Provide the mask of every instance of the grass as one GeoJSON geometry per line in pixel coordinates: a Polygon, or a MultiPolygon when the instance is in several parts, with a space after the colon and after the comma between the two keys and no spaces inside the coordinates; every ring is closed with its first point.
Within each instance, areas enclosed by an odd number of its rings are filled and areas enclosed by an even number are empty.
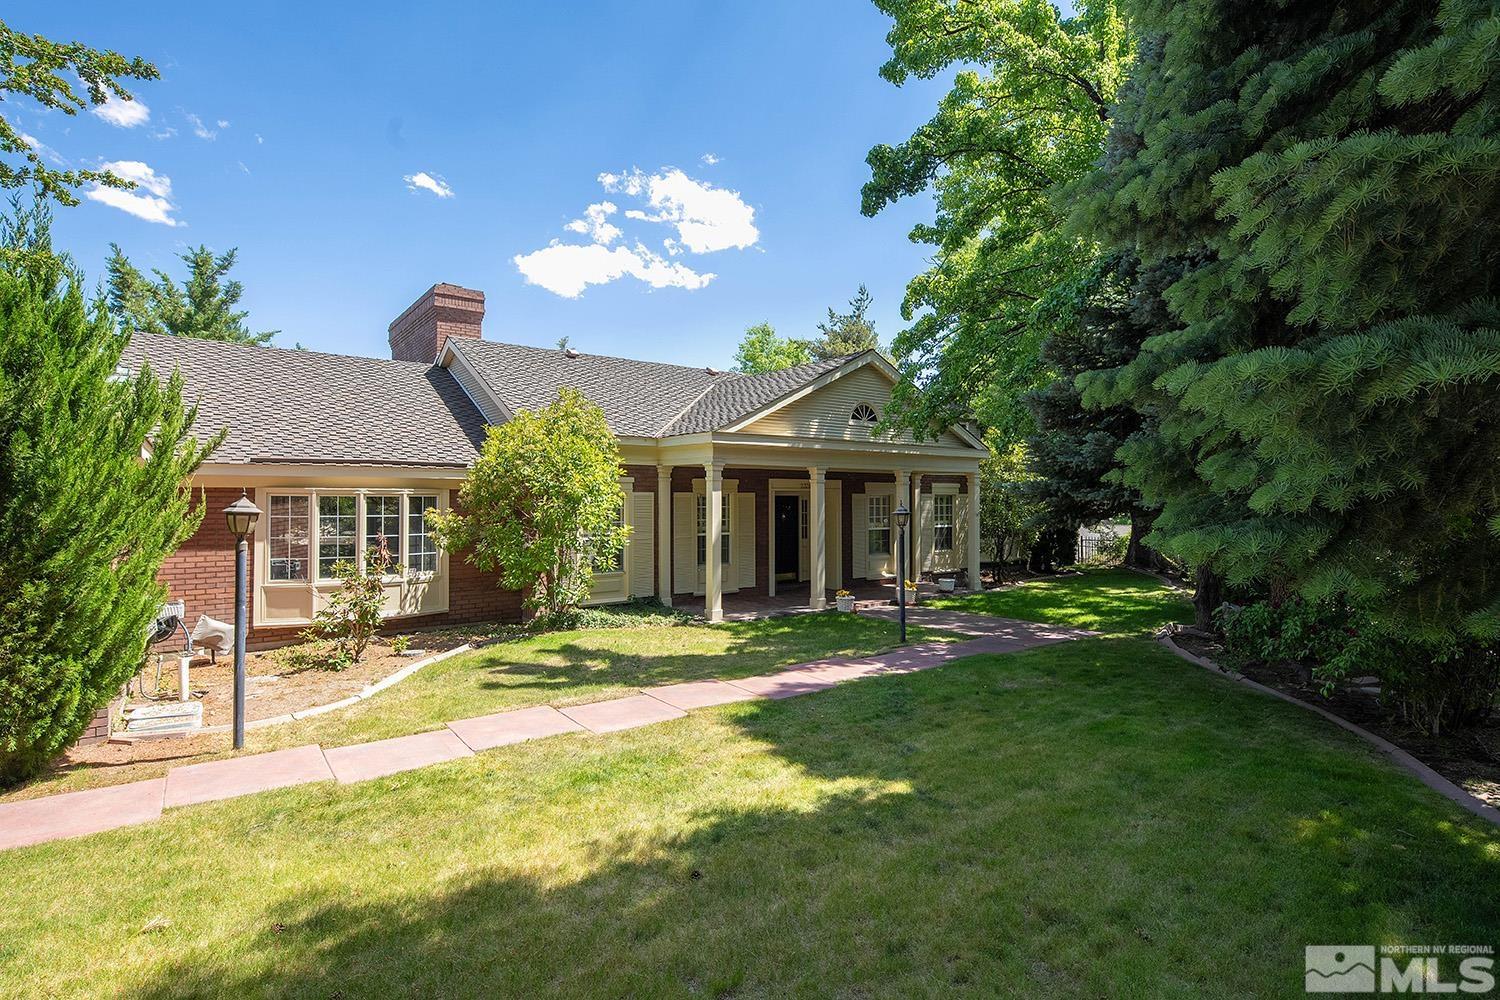
{"type": "Polygon", "coordinates": [[[1320,719],[1184,664],[1149,641],[1084,640],[1006,656],[974,657],[919,674],[875,678],[787,701],[738,703],[614,736],[567,735],[350,787],[322,784],[178,810],[148,826],[0,854],[0,980],[14,996],[523,996],[1153,996],[1301,995],[1304,945],[1335,942],[1494,944],[1500,900],[1500,836],[1320,719]]]}
{"type": "MultiPolygon", "coordinates": [[[[321,716],[246,732],[246,754],[317,743],[329,748],[441,728],[448,721],[542,704],[563,706],[633,694],[638,688],[699,679],[747,677],[785,665],[835,656],[875,652],[896,645],[895,625],[875,619],[832,612],[711,625],[700,623],[663,627],[588,629],[547,633],[498,643],[432,665],[365,701],[321,716]]],[[[175,758],[106,766],[64,766],[0,797],[0,802],[162,776],[173,765],[232,756],[228,734],[194,737],[192,743],[160,745],[175,758]]],[[[923,631],[915,639],[948,638],[942,633],[923,631]]]]}
{"type": "Polygon", "coordinates": [[[1189,597],[1154,577],[1126,569],[1085,570],[1080,576],[1026,582],[1014,587],[975,594],[955,595],[926,600],[930,606],[1089,629],[1111,637],[1143,635],[1172,622],[1189,623],[1194,619],[1189,597]]]}

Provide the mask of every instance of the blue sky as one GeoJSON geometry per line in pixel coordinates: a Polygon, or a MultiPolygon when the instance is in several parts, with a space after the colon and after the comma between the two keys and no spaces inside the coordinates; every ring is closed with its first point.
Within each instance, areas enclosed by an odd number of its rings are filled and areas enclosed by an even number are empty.
{"type": "Polygon", "coordinates": [[[58,213],[57,235],[94,280],[113,240],[138,264],[183,274],[173,255],[190,244],[240,248],[239,277],[255,329],[281,329],[278,344],[384,357],[386,326],[416,295],[438,280],[481,289],[487,294],[486,338],[549,346],[563,335],[579,350],[699,364],[727,364],[745,326],[768,319],[784,334],[808,335],[829,305],[843,305],[861,281],[873,292],[876,327],[886,341],[900,327],[899,305],[906,281],[925,266],[926,251],[905,238],[912,223],[932,215],[928,196],[910,199],[870,221],[858,213],[870,145],[901,140],[932,114],[946,81],[916,82],[898,89],[878,78],[888,20],[859,0],[803,2],[352,5],[24,4],[8,8],[7,21],[22,30],[142,55],[158,64],[163,79],[135,88],[149,117],[45,114],[9,101],[4,111],[21,129],[75,165],[145,164],[136,215],[93,199],[58,213]],[[583,249],[543,252],[554,241],[583,249]],[[515,259],[544,284],[528,283],[515,259]]]}

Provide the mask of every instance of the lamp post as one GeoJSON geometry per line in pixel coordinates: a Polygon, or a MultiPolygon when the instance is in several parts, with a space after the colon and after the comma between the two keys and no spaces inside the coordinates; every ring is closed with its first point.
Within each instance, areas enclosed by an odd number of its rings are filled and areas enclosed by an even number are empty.
{"type": "Polygon", "coordinates": [[[898,505],[893,514],[897,529],[897,548],[896,557],[897,567],[898,613],[900,632],[900,641],[903,645],[907,640],[906,609],[905,593],[906,589],[906,553],[905,532],[910,520],[910,511],[903,501],[898,505]]]}
{"type": "Polygon", "coordinates": [[[245,658],[247,623],[247,537],[253,530],[261,512],[242,490],[242,496],[223,511],[229,530],[237,539],[236,553],[234,683],[233,747],[240,750],[244,745],[245,711],[245,658]]]}

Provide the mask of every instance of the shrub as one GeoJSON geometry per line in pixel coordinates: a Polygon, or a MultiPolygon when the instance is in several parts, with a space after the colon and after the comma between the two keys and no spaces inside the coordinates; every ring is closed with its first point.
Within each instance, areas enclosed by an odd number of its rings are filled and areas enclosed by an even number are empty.
{"type": "Polygon", "coordinates": [[[335,644],[334,654],[326,663],[327,670],[342,670],[360,661],[370,641],[382,624],[385,601],[385,585],[382,577],[391,571],[400,572],[400,567],[394,564],[385,539],[381,535],[377,545],[366,549],[364,571],[352,561],[342,560],[334,564],[332,572],[341,582],[306,634],[310,638],[330,639],[335,644]]]}
{"type": "Polygon", "coordinates": [[[1226,659],[1231,663],[1294,661],[1306,668],[1327,694],[1337,682],[1349,676],[1372,675],[1381,679],[1383,706],[1430,735],[1483,721],[1492,709],[1500,682],[1500,651],[1495,646],[1469,641],[1415,639],[1391,633],[1372,612],[1337,601],[1309,602],[1295,597],[1281,602],[1263,601],[1241,607],[1223,606],[1215,617],[1224,637],[1226,659]]]}

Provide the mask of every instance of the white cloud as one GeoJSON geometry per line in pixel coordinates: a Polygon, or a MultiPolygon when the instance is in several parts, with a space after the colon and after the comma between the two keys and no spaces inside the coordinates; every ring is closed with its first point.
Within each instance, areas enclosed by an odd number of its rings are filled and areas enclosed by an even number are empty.
{"type": "Polygon", "coordinates": [[[527,281],[565,298],[576,298],[590,285],[606,284],[624,277],[632,277],[655,288],[676,287],[691,289],[703,288],[716,276],[711,273],[699,273],[680,264],[668,262],[639,243],[632,248],[621,246],[612,249],[599,244],[569,245],[555,241],[545,248],[512,259],[527,281]]]}
{"type": "Polygon", "coordinates": [[[585,217],[571,221],[564,227],[570,231],[589,235],[596,244],[608,245],[621,235],[621,229],[606,220],[619,209],[611,202],[605,201],[589,205],[585,211],[585,217]]]}
{"type": "Polygon", "coordinates": [[[626,218],[670,224],[675,227],[681,245],[693,253],[708,253],[732,248],[743,249],[752,246],[758,241],[759,233],[754,223],[754,209],[745,203],[737,192],[692,179],[679,169],[670,168],[648,176],[638,169],[624,175],[601,173],[598,180],[606,191],[645,197],[654,214],[635,209],[625,211],[626,218]]]}
{"type": "Polygon", "coordinates": [[[455,191],[439,176],[431,175],[425,172],[419,172],[411,175],[405,175],[403,179],[410,191],[426,190],[443,199],[454,197],[455,191]]]}
{"type": "Polygon", "coordinates": [[[160,129],[151,133],[151,138],[160,140],[169,139],[177,134],[177,129],[170,126],[165,126],[160,129]]]}
{"type": "Polygon", "coordinates": [[[702,155],[701,162],[712,167],[720,162],[720,157],[713,153],[709,152],[702,155]]]}
{"type": "Polygon", "coordinates": [[[261,134],[255,133],[254,137],[256,144],[263,144],[264,140],[261,134]]]}
{"type": "Polygon", "coordinates": [[[169,177],[157,173],[148,165],[139,161],[112,161],[101,164],[101,168],[137,185],[135,189],[125,190],[108,187],[95,183],[84,193],[87,198],[118,209],[146,221],[174,227],[182,224],[179,220],[172,218],[171,213],[176,210],[171,201],[171,181],[169,177]]]}
{"type": "Polygon", "coordinates": [[[217,138],[217,131],[209,128],[197,114],[185,113],[185,117],[192,126],[194,135],[201,139],[211,141],[217,138]]]}
{"type": "Polygon", "coordinates": [[[220,119],[216,123],[219,129],[226,129],[230,127],[230,122],[226,120],[220,119]]]}
{"type": "Polygon", "coordinates": [[[94,115],[117,127],[130,128],[146,123],[150,118],[149,107],[139,99],[124,100],[106,89],[106,98],[103,104],[93,106],[91,110],[94,115]]]}

